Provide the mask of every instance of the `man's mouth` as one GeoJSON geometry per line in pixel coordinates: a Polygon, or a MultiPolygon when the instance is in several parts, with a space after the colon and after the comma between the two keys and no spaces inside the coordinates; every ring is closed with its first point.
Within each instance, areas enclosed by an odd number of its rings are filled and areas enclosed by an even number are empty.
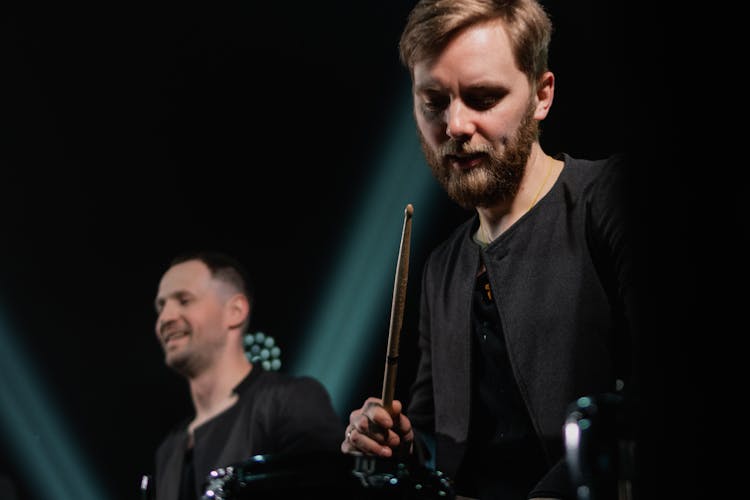
{"type": "Polygon", "coordinates": [[[175,331],[169,332],[163,336],[163,343],[166,347],[170,342],[186,336],[188,335],[188,332],[184,330],[175,331]]]}
{"type": "Polygon", "coordinates": [[[474,168],[480,165],[483,159],[483,153],[475,153],[473,154],[452,154],[446,155],[446,159],[452,167],[461,170],[466,170],[474,168]]]}

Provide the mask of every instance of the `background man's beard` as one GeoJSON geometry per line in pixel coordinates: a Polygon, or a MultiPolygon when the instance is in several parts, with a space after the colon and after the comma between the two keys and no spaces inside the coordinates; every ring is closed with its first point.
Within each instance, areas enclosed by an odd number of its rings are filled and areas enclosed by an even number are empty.
{"type": "Polygon", "coordinates": [[[530,108],[513,136],[507,141],[502,151],[498,151],[490,145],[480,148],[471,149],[468,143],[462,143],[451,139],[436,152],[429,148],[420,130],[419,135],[424,154],[433,174],[453,200],[465,209],[489,206],[499,201],[509,199],[516,194],[523,176],[532,145],[538,139],[538,122],[533,117],[533,108],[530,108]],[[473,152],[484,154],[480,165],[465,171],[459,171],[453,168],[445,158],[446,153],[473,152]]]}
{"type": "Polygon", "coordinates": [[[191,356],[185,352],[180,352],[166,357],[166,365],[183,377],[190,378],[196,375],[198,370],[196,364],[195,356],[191,356]]]}

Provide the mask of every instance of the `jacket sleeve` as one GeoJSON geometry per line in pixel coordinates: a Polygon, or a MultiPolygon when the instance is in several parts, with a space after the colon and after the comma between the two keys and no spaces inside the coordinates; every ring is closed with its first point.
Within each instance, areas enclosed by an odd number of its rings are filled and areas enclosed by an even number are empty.
{"type": "Polygon", "coordinates": [[[429,259],[424,268],[422,277],[419,324],[419,359],[417,372],[415,380],[410,389],[409,401],[406,413],[415,428],[422,434],[434,435],[434,403],[432,371],[429,301],[428,295],[429,291],[427,285],[429,270],[429,259]]]}

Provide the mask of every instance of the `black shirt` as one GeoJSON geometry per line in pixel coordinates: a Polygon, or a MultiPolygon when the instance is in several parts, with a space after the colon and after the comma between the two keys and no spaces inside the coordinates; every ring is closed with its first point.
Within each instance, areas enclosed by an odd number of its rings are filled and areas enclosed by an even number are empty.
{"type": "MultiPolygon", "coordinates": [[[[320,382],[310,377],[294,377],[282,373],[265,371],[256,364],[250,373],[233,391],[240,397],[233,406],[195,429],[192,450],[187,459],[192,458],[193,484],[197,499],[202,495],[206,478],[212,470],[241,462],[259,454],[277,455],[339,450],[343,425],[334,410],[328,393],[320,382]]],[[[178,500],[188,446],[187,426],[193,417],[188,417],[164,438],[156,453],[156,468],[155,472],[156,500],[178,500]]]]}
{"type": "Polygon", "coordinates": [[[472,327],[473,335],[472,354],[476,371],[472,381],[472,406],[470,430],[467,449],[456,479],[456,487],[460,494],[478,498],[523,498],[544,474],[547,468],[540,442],[535,434],[526,408],[513,375],[497,309],[486,271],[483,266],[476,279],[472,302],[472,327]]]}

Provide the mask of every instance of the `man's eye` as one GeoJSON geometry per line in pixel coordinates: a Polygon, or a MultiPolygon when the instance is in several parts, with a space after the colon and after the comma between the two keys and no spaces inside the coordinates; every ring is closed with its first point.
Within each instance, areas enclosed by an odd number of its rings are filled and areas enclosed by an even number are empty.
{"type": "Polygon", "coordinates": [[[499,100],[498,96],[490,95],[484,96],[478,96],[467,98],[466,101],[467,105],[473,109],[481,111],[487,110],[495,106],[499,100]]]}
{"type": "Polygon", "coordinates": [[[434,113],[439,112],[445,109],[448,105],[448,99],[444,97],[438,96],[429,96],[424,98],[422,106],[426,112],[434,113]]]}
{"type": "Polygon", "coordinates": [[[192,301],[188,298],[182,298],[178,300],[178,301],[181,306],[184,306],[190,303],[192,301]]]}
{"type": "Polygon", "coordinates": [[[441,110],[445,108],[445,105],[440,101],[425,101],[424,105],[426,109],[430,110],[431,111],[437,111],[441,110]]]}

